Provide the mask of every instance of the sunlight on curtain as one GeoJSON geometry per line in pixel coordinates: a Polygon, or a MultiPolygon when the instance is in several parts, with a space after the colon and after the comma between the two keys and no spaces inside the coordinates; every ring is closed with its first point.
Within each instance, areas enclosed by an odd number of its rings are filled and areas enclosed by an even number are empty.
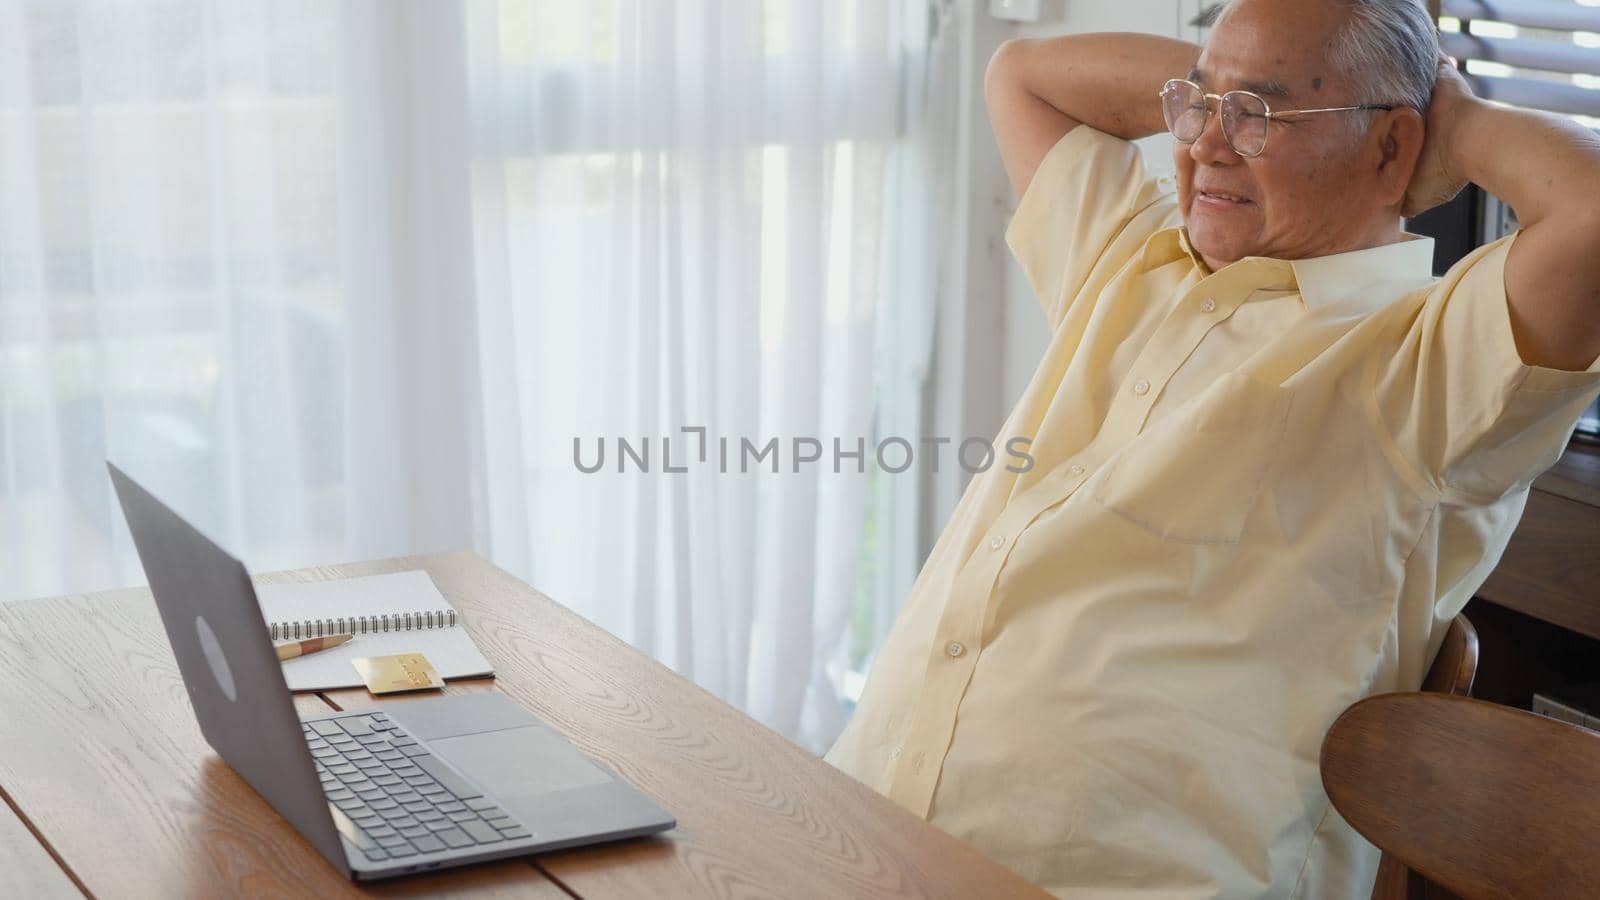
{"type": "Polygon", "coordinates": [[[109,456],[257,571],[472,546],[476,535],[472,478],[478,405],[467,166],[465,158],[465,77],[460,7],[413,0],[163,0],[158,2],[0,0],[0,600],[144,583],[103,466],[109,456]]]}
{"type": "MultiPolygon", "coordinates": [[[[921,4],[841,2],[486,2],[469,5],[469,75],[492,554],[498,562],[725,699],[816,750],[827,747],[849,711],[842,692],[852,628],[872,606],[876,583],[864,569],[874,486],[880,370],[881,295],[898,290],[908,256],[925,265],[927,248],[897,238],[893,184],[912,52],[926,34],[921,4]],[[776,456],[748,466],[743,441],[759,450],[776,437],[776,456]],[[603,453],[598,472],[579,470],[575,440],[588,467],[603,453]]],[[[901,324],[912,344],[926,338],[915,317],[901,324]]]]}
{"type": "Polygon", "coordinates": [[[239,543],[269,566],[337,555],[343,531],[343,404],[340,392],[347,324],[342,306],[334,198],[336,111],[332,46],[337,34],[337,8],[320,2],[67,3],[0,1],[0,599],[110,587],[144,580],[126,545],[102,462],[109,455],[138,473],[214,535],[239,543]]]}
{"type": "Polygon", "coordinates": [[[849,714],[849,694],[918,569],[915,475],[880,471],[873,451],[884,436],[919,439],[935,297],[938,203],[951,171],[932,41],[946,2],[424,0],[0,0],[0,601],[144,582],[102,465],[113,458],[258,571],[469,546],[809,748],[824,750],[849,714]],[[607,465],[590,475],[575,465],[575,438],[592,454],[603,439],[607,465]],[[622,441],[650,471],[617,471],[622,441]]]}

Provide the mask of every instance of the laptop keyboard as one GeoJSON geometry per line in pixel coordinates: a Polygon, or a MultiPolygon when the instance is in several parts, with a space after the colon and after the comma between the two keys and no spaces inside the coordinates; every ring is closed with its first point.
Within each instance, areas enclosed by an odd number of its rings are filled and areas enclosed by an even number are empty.
{"type": "Polygon", "coordinates": [[[301,723],[327,798],[354,828],[341,830],[370,860],[378,861],[440,851],[493,845],[530,836],[529,831],[380,712],[301,723]]]}

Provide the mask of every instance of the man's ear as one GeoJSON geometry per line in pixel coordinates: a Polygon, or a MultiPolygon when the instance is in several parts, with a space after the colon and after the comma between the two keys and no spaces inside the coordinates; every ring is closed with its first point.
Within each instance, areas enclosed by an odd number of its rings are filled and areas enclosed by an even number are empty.
{"type": "Polygon", "coordinates": [[[1425,138],[1424,120],[1417,111],[1409,107],[1401,106],[1379,114],[1369,134],[1375,141],[1375,151],[1381,194],[1386,205],[1397,205],[1402,202],[1419,158],[1425,138]]]}

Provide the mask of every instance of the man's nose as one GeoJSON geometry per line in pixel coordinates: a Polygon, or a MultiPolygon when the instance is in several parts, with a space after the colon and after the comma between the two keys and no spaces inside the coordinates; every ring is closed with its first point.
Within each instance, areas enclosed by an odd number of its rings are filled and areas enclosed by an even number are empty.
{"type": "Polygon", "coordinates": [[[1202,133],[1190,146],[1190,154],[1197,163],[1208,165],[1228,165],[1241,161],[1242,157],[1234,151],[1227,141],[1221,126],[1221,109],[1212,109],[1208,115],[1202,133]]]}

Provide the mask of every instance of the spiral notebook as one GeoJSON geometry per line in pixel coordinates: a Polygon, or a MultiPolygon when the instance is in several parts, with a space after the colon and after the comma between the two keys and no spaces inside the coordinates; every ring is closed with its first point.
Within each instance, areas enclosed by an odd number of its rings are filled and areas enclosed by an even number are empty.
{"type": "Polygon", "coordinates": [[[350,661],[358,658],[422,652],[445,679],[489,676],[494,673],[453,610],[425,571],[409,571],[327,581],[257,585],[256,594],[274,642],[345,633],[354,634],[354,639],[336,648],[285,661],[282,669],[291,691],[312,691],[364,686],[364,682],[350,661]]]}

